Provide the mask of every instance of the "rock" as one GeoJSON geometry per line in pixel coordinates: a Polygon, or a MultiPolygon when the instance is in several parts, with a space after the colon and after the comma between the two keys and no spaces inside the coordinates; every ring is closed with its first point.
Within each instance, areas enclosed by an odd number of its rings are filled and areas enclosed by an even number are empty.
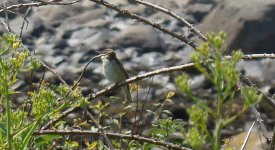
{"type": "Polygon", "coordinates": [[[211,4],[215,3],[219,1],[222,1],[220,0],[189,0],[188,3],[189,5],[192,4],[190,5],[195,4],[211,4]]]}
{"type": "Polygon", "coordinates": [[[112,42],[115,46],[122,47],[136,47],[141,48],[143,52],[158,51],[160,52],[163,51],[164,43],[163,45],[164,41],[163,40],[155,30],[146,26],[134,25],[135,26],[131,26],[124,30],[116,36],[112,42]]]}
{"type": "Polygon", "coordinates": [[[92,36],[97,33],[97,30],[90,28],[85,27],[83,28],[79,28],[79,30],[74,30],[71,36],[72,39],[79,39],[77,40],[82,41],[92,36]]]}
{"type": "Polygon", "coordinates": [[[64,22],[64,18],[62,24],[60,27],[62,29],[67,29],[78,28],[87,26],[88,23],[92,20],[98,19],[103,17],[105,12],[106,12],[106,9],[100,8],[92,10],[91,10],[78,14],[72,15],[74,16],[68,17],[64,22]]]}
{"type": "Polygon", "coordinates": [[[90,21],[85,24],[85,26],[93,28],[101,28],[106,27],[109,23],[109,21],[103,18],[97,18],[99,19],[95,19],[90,21]]]}
{"type": "MultiPolygon", "coordinates": [[[[260,129],[254,129],[256,128],[254,124],[254,128],[250,133],[248,130],[247,130],[240,133],[236,135],[230,137],[227,141],[226,145],[222,146],[221,150],[222,149],[223,150],[227,149],[224,147],[228,146],[233,149],[242,149],[243,142],[244,142],[247,135],[249,134],[249,137],[247,141],[244,149],[247,150],[261,150],[264,148],[262,147],[267,147],[267,141],[265,137],[261,134],[258,133],[263,131],[259,130],[261,131],[256,131],[260,129]]],[[[249,125],[251,126],[251,122],[249,125]]],[[[272,134],[270,133],[269,133],[270,135],[272,134]]]]}
{"type": "Polygon", "coordinates": [[[149,68],[147,69],[152,69],[152,67],[154,67],[158,66],[163,65],[162,54],[158,52],[149,52],[151,53],[146,53],[138,57],[133,58],[132,61],[139,64],[139,66],[142,66],[143,68],[144,69],[149,68]]]}
{"type": "Polygon", "coordinates": [[[261,63],[259,61],[253,60],[255,61],[242,61],[238,63],[238,68],[239,68],[244,71],[245,75],[251,80],[253,81],[251,82],[262,82],[263,80],[263,70],[261,68],[261,63]]]}
{"type": "Polygon", "coordinates": [[[63,8],[59,6],[52,6],[48,7],[43,7],[37,8],[36,13],[35,11],[34,17],[37,17],[46,22],[50,25],[58,26],[59,24],[63,22],[65,18],[69,17],[70,16],[66,13],[69,11],[67,11],[63,8]]]}
{"type": "Polygon", "coordinates": [[[68,42],[67,41],[62,39],[57,39],[59,40],[55,41],[55,44],[53,48],[56,49],[64,49],[68,47],[68,42]]]}
{"type": "Polygon", "coordinates": [[[274,53],[275,51],[274,38],[275,40],[275,30],[274,26],[275,22],[275,7],[271,7],[275,5],[275,0],[264,0],[266,1],[258,0],[225,0],[214,8],[214,9],[203,21],[200,26],[200,30],[204,33],[209,32],[217,32],[223,30],[228,33],[227,43],[230,50],[242,49],[246,53],[274,53]]]}
{"type": "Polygon", "coordinates": [[[30,23],[29,22],[28,30],[26,32],[31,35],[35,37],[40,37],[46,32],[48,34],[53,34],[55,31],[55,29],[51,26],[46,23],[41,19],[38,17],[33,16],[30,23]]]}
{"type": "MultiPolygon", "coordinates": [[[[48,24],[52,26],[57,27],[62,23],[68,18],[77,16],[77,14],[81,14],[87,10],[87,8],[80,6],[82,5],[76,5],[77,4],[73,5],[63,6],[53,5],[41,7],[35,9],[36,11],[34,14],[34,16],[38,17],[45,21],[48,24]]],[[[91,12],[93,12],[92,10],[91,12]]]]}
{"type": "Polygon", "coordinates": [[[190,15],[194,17],[194,20],[195,18],[197,22],[201,22],[204,17],[210,12],[213,6],[213,4],[205,4],[195,3],[197,4],[189,5],[187,7],[186,14],[189,16],[190,15]]]}
{"type": "Polygon", "coordinates": [[[271,83],[270,81],[274,82],[275,84],[275,60],[271,60],[267,59],[268,60],[264,60],[262,61],[263,71],[263,78],[269,82],[267,83],[271,83]]]}

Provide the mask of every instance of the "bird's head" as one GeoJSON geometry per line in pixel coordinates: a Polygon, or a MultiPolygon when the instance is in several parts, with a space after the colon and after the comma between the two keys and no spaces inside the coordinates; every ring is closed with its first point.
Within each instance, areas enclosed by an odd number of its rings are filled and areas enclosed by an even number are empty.
{"type": "Polygon", "coordinates": [[[106,59],[110,60],[111,59],[115,59],[116,58],[116,54],[114,50],[110,49],[107,49],[103,50],[103,51],[101,55],[101,57],[104,61],[106,59]]]}

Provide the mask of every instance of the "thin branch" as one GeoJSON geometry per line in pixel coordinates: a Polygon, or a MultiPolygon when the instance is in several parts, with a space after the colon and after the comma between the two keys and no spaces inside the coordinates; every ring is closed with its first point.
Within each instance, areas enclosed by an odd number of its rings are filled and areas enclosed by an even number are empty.
{"type": "Polygon", "coordinates": [[[0,9],[0,13],[6,10],[10,10],[19,8],[32,7],[37,7],[45,5],[69,5],[80,2],[81,1],[83,0],[75,0],[71,2],[36,2],[21,4],[12,5],[5,8],[0,9]]]}
{"type": "Polygon", "coordinates": [[[152,27],[157,29],[163,32],[164,33],[171,35],[171,36],[176,38],[192,47],[192,48],[196,49],[197,48],[197,44],[196,43],[192,41],[187,39],[185,36],[175,32],[169,30],[163,27],[156,23],[154,23],[146,19],[135,14],[131,13],[127,10],[121,9],[117,7],[117,6],[107,2],[103,0],[89,0],[96,3],[104,6],[107,8],[112,9],[116,11],[121,14],[128,16],[130,18],[137,20],[137,21],[145,23],[147,25],[152,26],[152,27]]]}
{"type": "Polygon", "coordinates": [[[9,31],[8,25],[6,23],[4,18],[3,20],[1,19],[2,24],[4,25],[7,31],[9,31]]]}
{"type": "Polygon", "coordinates": [[[249,137],[254,126],[255,122],[256,121],[254,121],[251,126],[248,132],[244,141],[240,150],[244,150],[245,146],[247,143],[249,137]]]}
{"type": "Polygon", "coordinates": [[[75,89],[77,85],[80,81],[82,78],[84,74],[84,73],[89,65],[92,61],[92,60],[101,56],[102,55],[99,55],[92,57],[84,67],[84,68],[81,73],[79,77],[72,87],[71,87],[70,91],[67,92],[64,97],[61,97],[56,100],[58,101],[62,100],[66,97],[75,89]]]}
{"type": "Polygon", "coordinates": [[[48,66],[45,62],[41,61],[39,62],[47,69],[55,75],[61,82],[67,86],[69,86],[63,78],[54,70],[48,66]]]}
{"type": "Polygon", "coordinates": [[[105,131],[104,130],[101,126],[95,119],[92,115],[88,110],[86,107],[86,111],[88,116],[93,122],[97,127],[97,129],[98,127],[100,131],[103,136],[103,137],[110,148],[111,150],[115,150],[115,149],[110,140],[106,135],[105,131]]]}
{"type": "Polygon", "coordinates": [[[207,40],[207,38],[198,30],[191,24],[183,18],[178,15],[170,10],[166,8],[159,6],[143,0],[131,0],[134,1],[140,4],[153,8],[162,12],[176,19],[180,22],[182,23],[189,28],[190,31],[199,36],[199,38],[206,42],[207,40]]]}
{"type": "MultiPolygon", "coordinates": [[[[194,67],[194,63],[189,63],[187,64],[176,66],[165,68],[160,69],[149,72],[139,75],[135,76],[130,78],[125,81],[115,84],[113,84],[109,86],[104,89],[97,92],[93,94],[90,94],[89,99],[90,101],[103,95],[117,88],[130,83],[150,77],[160,74],[162,74],[177,71],[182,71],[185,69],[192,67],[194,67]]],[[[60,116],[55,119],[52,120],[45,124],[42,129],[46,129],[50,127],[53,124],[57,122],[65,117],[72,112],[78,109],[80,107],[71,107],[60,114],[60,116]]],[[[245,55],[241,58],[244,59],[250,59],[255,57],[256,58],[275,58],[275,55],[273,54],[264,54],[260,55],[256,54],[252,54],[250,55],[245,55]]],[[[233,57],[229,56],[225,56],[225,59],[230,59],[233,57]]],[[[269,98],[268,102],[270,102],[274,101],[267,96],[266,98],[269,98]]],[[[275,102],[273,102],[274,104],[274,109],[275,107],[275,102]]],[[[259,91],[261,90],[259,89],[258,89],[259,91]]]]}
{"type": "Polygon", "coordinates": [[[253,106],[255,105],[251,106],[252,113],[254,114],[254,118],[255,117],[257,122],[258,122],[260,129],[262,132],[264,137],[268,140],[269,140],[268,135],[267,129],[266,128],[264,124],[262,118],[261,120],[260,114],[257,110],[255,106],[253,106]]]}
{"type": "Polygon", "coordinates": [[[148,91],[146,95],[146,97],[144,101],[141,109],[140,115],[139,119],[140,118],[137,125],[137,130],[140,124],[140,120],[141,121],[143,117],[142,118],[144,110],[146,102],[147,102],[149,94],[151,90],[154,78],[154,76],[152,76],[151,81],[151,83],[149,87],[148,91]]]}
{"type": "MultiPolygon", "coordinates": [[[[57,101],[60,101],[67,97],[75,88],[82,78],[84,73],[89,65],[92,61],[92,60],[101,56],[102,55],[98,55],[93,57],[92,57],[85,66],[79,77],[72,87],[65,95],[65,96],[58,98],[57,101]]],[[[65,117],[70,113],[79,108],[80,107],[72,107],[70,108],[61,114],[59,118],[58,116],[58,119],[54,120],[52,120],[44,125],[42,128],[43,130],[49,128],[50,125],[57,122],[59,120],[65,117]]],[[[48,68],[50,71],[60,79],[62,79],[55,71],[50,68],[48,68]]],[[[47,65],[44,67],[48,67],[47,65]]],[[[43,61],[42,64],[43,66],[43,61]]]]}
{"type": "MultiPolygon", "coordinates": [[[[165,142],[150,138],[139,136],[133,135],[129,135],[114,133],[106,133],[106,136],[113,139],[122,139],[133,140],[141,142],[145,142],[161,146],[169,149],[178,150],[191,150],[191,149],[184,147],[179,146],[171,143],[165,142]]],[[[87,135],[100,136],[101,134],[101,132],[96,132],[88,130],[81,131],[79,130],[72,130],[68,131],[64,130],[41,130],[33,133],[33,135],[44,135],[48,134],[67,135],[87,135]]]]}
{"type": "MultiPolygon", "coordinates": [[[[17,12],[9,10],[7,10],[7,12],[17,15],[19,15],[24,21],[28,23],[28,21],[25,16],[26,15],[23,15],[17,12]]],[[[30,9],[29,7],[28,9],[30,9]]]]}
{"type": "Polygon", "coordinates": [[[3,8],[5,12],[5,16],[4,23],[3,23],[9,33],[11,33],[11,28],[10,27],[8,14],[8,10],[6,6],[6,2],[8,1],[4,1],[4,8],[3,8]]]}
{"type": "Polygon", "coordinates": [[[26,18],[28,14],[31,9],[30,6],[25,13],[24,18],[23,16],[23,21],[20,32],[19,36],[21,39],[23,32],[24,27],[25,25],[25,21],[27,23],[26,28],[27,30],[28,26],[28,22],[27,18],[26,18]]]}
{"type": "MultiPolygon", "coordinates": [[[[269,54],[263,53],[265,54],[251,54],[243,55],[241,59],[248,60],[265,59],[265,58],[270,59],[275,59],[275,54],[273,53],[269,54]]],[[[233,57],[231,56],[226,56],[223,58],[230,59],[233,57]]]]}

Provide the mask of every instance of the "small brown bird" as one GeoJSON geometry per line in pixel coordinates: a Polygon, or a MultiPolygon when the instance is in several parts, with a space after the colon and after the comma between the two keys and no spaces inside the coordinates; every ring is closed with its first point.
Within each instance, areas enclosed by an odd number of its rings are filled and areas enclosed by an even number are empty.
{"type": "MultiPolygon", "coordinates": [[[[129,78],[128,74],[119,60],[117,59],[115,51],[111,49],[107,49],[103,50],[103,53],[101,57],[103,64],[103,69],[105,77],[112,83],[116,83],[124,81],[129,78]]],[[[132,102],[129,85],[126,85],[121,88],[124,90],[126,97],[126,99],[130,102],[132,102]]]]}

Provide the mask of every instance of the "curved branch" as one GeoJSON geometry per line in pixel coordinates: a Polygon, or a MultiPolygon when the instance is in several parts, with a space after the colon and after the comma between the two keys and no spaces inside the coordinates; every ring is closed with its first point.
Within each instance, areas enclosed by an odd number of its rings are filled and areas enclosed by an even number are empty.
{"type": "Polygon", "coordinates": [[[183,18],[178,15],[170,10],[166,8],[153,4],[149,2],[147,2],[143,0],[132,0],[143,5],[153,8],[162,12],[176,19],[180,22],[182,23],[189,28],[189,30],[199,36],[199,38],[206,42],[207,40],[207,38],[198,30],[191,24],[183,18]]]}
{"type": "Polygon", "coordinates": [[[43,1],[29,3],[21,4],[12,5],[5,8],[0,9],[0,13],[6,10],[10,10],[18,8],[33,7],[37,7],[45,5],[69,5],[80,2],[81,1],[83,0],[75,0],[71,2],[41,2],[43,1]]]}
{"type": "MultiPolygon", "coordinates": [[[[150,143],[171,149],[176,150],[192,150],[190,149],[185,147],[181,147],[177,145],[171,143],[165,142],[150,138],[134,135],[130,135],[114,133],[105,133],[109,138],[116,139],[124,139],[133,140],[137,141],[150,143]]],[[[96,132],[88,130],[69,130],[71,131],[63,130],[41,130],[33,133],[33,135],[42,135],[49,134],[66,135],[89,135],[100,136],[101,134],[101,132],[96,132]]]]}
{"type": "Polygon", "coordinates": [[[142,22],[155,28],[163,32],[164,33],[171,35],[171,36],[176,38],[192,47],[192,48],[196,49],[197,48],[197,44],[196,43],[192,41],[187,39],[185,36],[175,32],[169,30],[165,28],[160,26],[159,24],[155,23],[152,22],[146,19],[135,14],[131,13],[127,10],[124,10],[117,7],[117,6],[107,2],[103,0],[89,0],[96,3],[104,6],[107,8],[112,9],[116,11],[121,14],[128,16],[128,17],[136,20],[140,22],[142,22]]]}

